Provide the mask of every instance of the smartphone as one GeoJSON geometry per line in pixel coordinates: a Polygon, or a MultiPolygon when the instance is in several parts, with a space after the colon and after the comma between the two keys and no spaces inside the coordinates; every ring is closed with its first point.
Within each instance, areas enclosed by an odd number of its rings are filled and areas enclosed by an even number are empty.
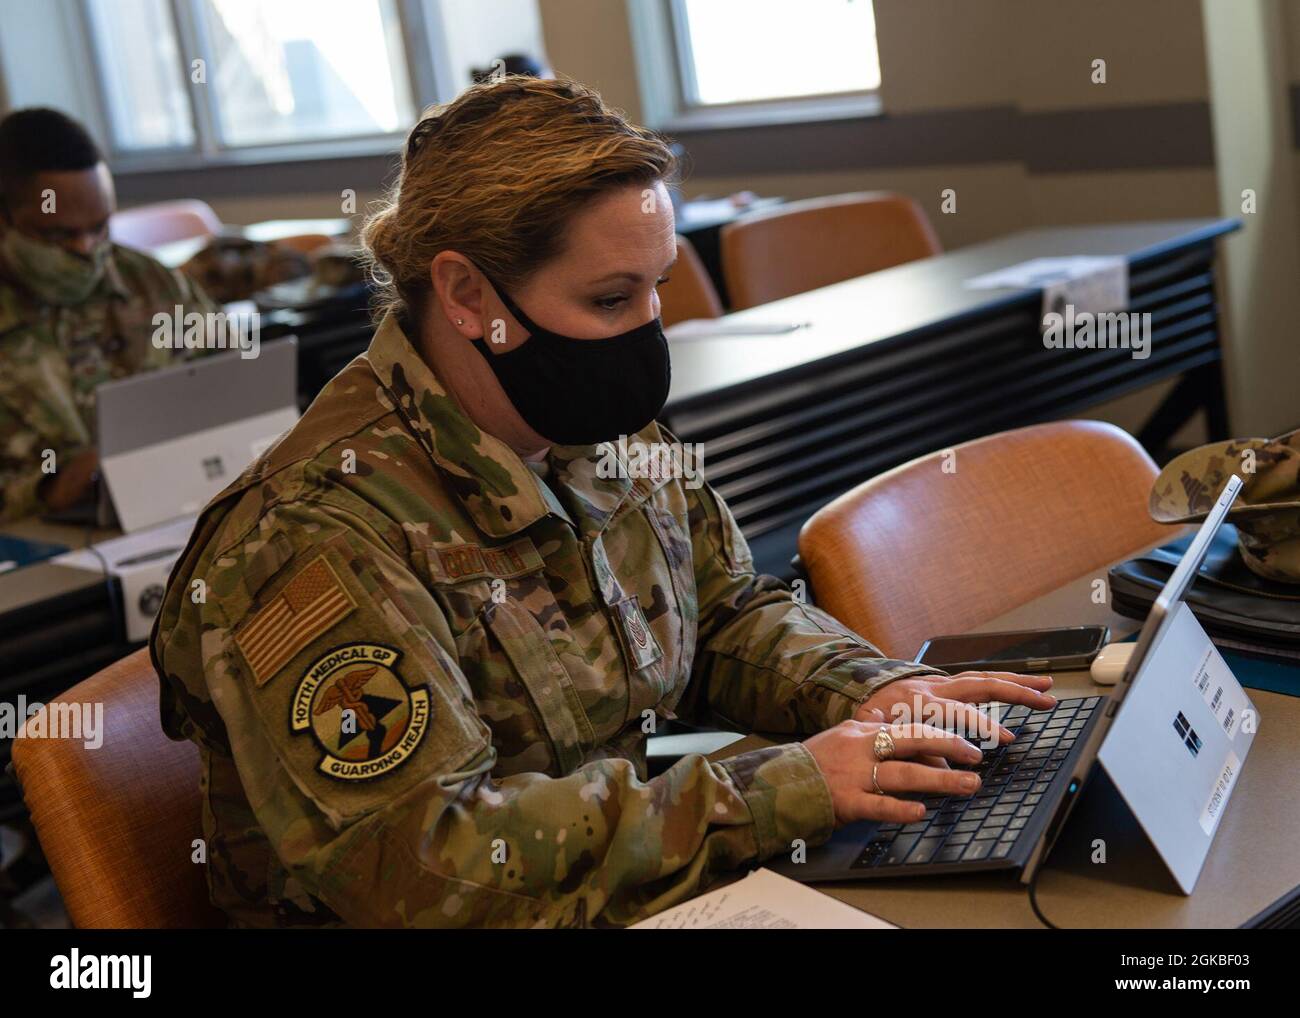
{"type": "Polygon", "coordinates": [[[942,636],[934,637],[923,644],[916,658],[918,662],[951,672],[970,671],[1004,671],[1034,674],[1047,672],[1086,669],[1107,641],[1110,631],[1104,624],[1063,628],[942,636]]]}

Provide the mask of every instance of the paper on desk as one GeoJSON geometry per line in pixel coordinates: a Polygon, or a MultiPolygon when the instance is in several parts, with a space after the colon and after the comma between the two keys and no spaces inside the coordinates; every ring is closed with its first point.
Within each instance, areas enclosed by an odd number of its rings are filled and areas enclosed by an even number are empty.
{"type": "Polygon", "coordinates": [[[1072,305],[1076,314],[1085,313],[1094,314],[1125,309],[1129,301],[1127,260],[1122,257],[1073,256],[1034,259],[966,280],[965,285],[969,289],[1024,288],[1041,289],[1043,294],[1042,309],[1044,315],[1052,311],[1063,314],[1065,305],[1072,305]]]}
{"type": "Polygon", "coordinates": [[[789,334],[810,326],[810,322],[730,322],[723,319],[692,319],[676,323],[665,330],[665,335],[671,340],[698,339],[731,336],[760,336],[789,334]]]}
{"type": "Polygon", "coordinates": [[[630,929],[893,929],[893,925],[768,869],[759,869],[739,881],[691,900],[634,925],[630,929]]]}

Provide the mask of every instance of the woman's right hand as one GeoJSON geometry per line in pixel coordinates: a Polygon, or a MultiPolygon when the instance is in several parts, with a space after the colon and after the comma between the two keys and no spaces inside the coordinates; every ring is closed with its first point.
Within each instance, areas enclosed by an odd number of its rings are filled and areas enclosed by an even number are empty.
{"type": "Polygon", "coordinates": [[[921,803],[895,797],[901,794],[940,794],[970,796],[978,790],[981,781],[973,772],[950,769],[947,762],[968,765],[980,762],[983,753],[966,739],[933,726],[917,723],[886,724],[879,722],[847,720],[805,740],[830,789],[837,826],[863,820],[908,824],[924,818],[925,808],[921,803]],[[873,748],[876,735],[883,728],[888,728],[894,740],[895,751],[892,759],[878,762],[873,748]],[[873,767],[880,791],[873,786],[873,767]]]}

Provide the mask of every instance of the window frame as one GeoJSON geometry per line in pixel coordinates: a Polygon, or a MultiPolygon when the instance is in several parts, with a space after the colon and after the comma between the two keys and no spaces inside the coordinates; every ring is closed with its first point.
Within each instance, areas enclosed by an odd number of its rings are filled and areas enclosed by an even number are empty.
{"type": "Polygon", "coordinates": [[[703,105],[693,100],[694,63],[682,0],[626,0],[642,101],[642,118],[648,127],[668,132],[812,122],[882,116],[883,108],[879,89],[852,92],[703,105]]]}
{"type": "MultiPolygon", "coordinates": [[[[225,143],[220,136],[216,90],[191,80],[191,60],[201,58],[210,66],[212,53],[201,7],[203,0],[165,0],[180,47],[180,71],[194,136],[193,144],[145,149],[120,148],[106,82],[106,71],[88,0],[78,0],[75,30],[85,51],[94,88],[93,100],[115,175],[215,167],[302,162],[390,154],[400,149],[409,129],[381,133],[236,146],[225,143]]],[[[433,0],[392,0],[405,66],[405,85],[415,114],[455,87],[448,79],[445,38],[439,19],[425,8],[433,0]]]]}

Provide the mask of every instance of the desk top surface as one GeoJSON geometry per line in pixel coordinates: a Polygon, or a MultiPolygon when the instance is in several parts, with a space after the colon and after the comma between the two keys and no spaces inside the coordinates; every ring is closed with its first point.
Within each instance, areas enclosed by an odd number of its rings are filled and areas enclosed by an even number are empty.
{"type": "Polygon", "coordinates": [[[852,279],[725,316],[726,323],[763,325],[809,323],[795,332],[754,336],[736,335],[688,338],[672,341],[673,379],[668,406],[670,412],[696,399],[832,357],[858,347],[908,335],[941,323],[1027,300],[1038,291],[1024,288],[971,289],[963,284],[971,278],[1035,258],[1065,256],[1125,256],[1132,265],[1210,241],[1239,227],[1237,220],[1209,218],[1032,229],[852,279]]]}
{"type": "MultiPolygon", "coordinates": [[[[102,576],[85,570],[56,565],[46,560],[0,575],[0,616],[50,598],[80,590],[102,582],[102,576]]],[[[0,525],[0,533],[27,540],[64,545],[71,551],[120,535],[119,530],[49,523],[36,516],[0,525]]]]}
{"type": "Polygon", "coordinates": [[[71,549],[80,548],[89,543],[96,543],[120,535],[121,531],[115,528],[88,527],[83,525],[47,522],[36,515],[0,525],[0,533],[27,540],[66,545],[71,549]]]}
{"type": "MultiPolygon", "coordinates": [[[[1300,806],[1295,776],[1300,765],[1300,699],[1251,688],[1248,692],[1260,714],[1260,728],[1193,895],[1182,896],[1155,853],[1122,818],[1101,814],[1086,790],[1039,878],[1037,896],[1040,909],[1058,927],[1224,928],[1243,925],[1300,886],[1300,806]],[[1109,860],[1104,864],[1092,863],[1087,836],[1106,840],[1109,860]]],[[[822,884],[818,888],[845,902],[904,927],[967,928],[1041,927],[1030,907],[1026,888],[1009,874],[984,874],[822,884]]],[[[1140,624],[1091,601],[1092,581],[1106,573],[1100,569],[977,628],[990,631],[1101,623],[1110,625],[1113,640],[1134,632],[1140,624]]],[[[1107,694],[1111,687],[1096,686],[1087,672],[1056,673],[1053,693],[1059,697],[1107,694]]],[[[723,757],[768,743],[752,735],[715,755],[723,757]]]]}

